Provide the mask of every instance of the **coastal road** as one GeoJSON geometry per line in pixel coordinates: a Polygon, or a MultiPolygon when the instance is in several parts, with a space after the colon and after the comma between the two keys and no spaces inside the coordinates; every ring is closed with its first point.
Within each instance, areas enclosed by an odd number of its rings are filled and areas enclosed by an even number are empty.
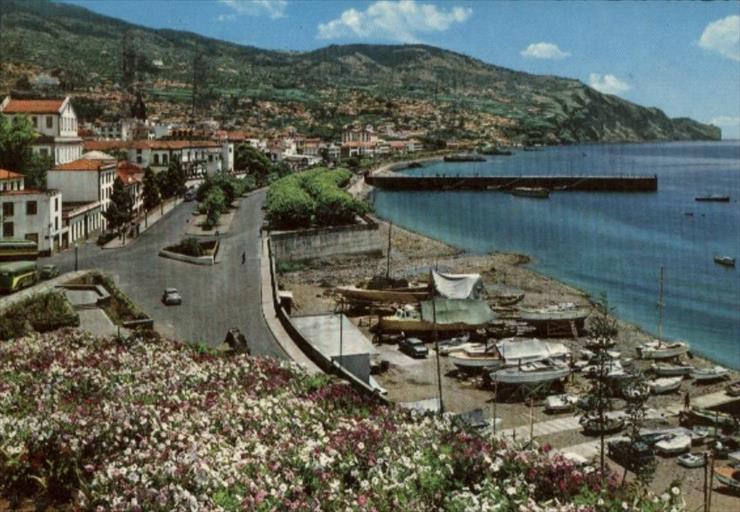
{"type": "MultiPolygon", "coordinates": [[[[199,266],[159,257],[158,253],[163,247],[177,243],[181,239],[194,210],[196,203],[183,203],[174,209],[131,244],[121,249],[103,250],[91,243],[80,247],[78,255],[78,269],[97,268],[113,276],[118,285],[140,308],[154,319],[157,330],[166,336],[182,341],[201,343],[214,346],[222,342],[229,327],[239,327],[246,337],[254,354],[285,358],[285,353],[275,341],[262,316],[260,290],[260,229],[263,219],[262,205],[265,199],[265,191],[259,191],[241,200],[228,234],[223,236],[216,266],[199,266]],[[179,306],[165,306],[159,301],[165,287],[176,287],[183,295],[183,304],[179,306]],[[242,253],[246,253],[246,263],[242,264],[242,253]]],[[[40,260],[40,264],[54,262],[63,272],[74,270],[75,250],[69,250],[52,257],[40,260]]]]}

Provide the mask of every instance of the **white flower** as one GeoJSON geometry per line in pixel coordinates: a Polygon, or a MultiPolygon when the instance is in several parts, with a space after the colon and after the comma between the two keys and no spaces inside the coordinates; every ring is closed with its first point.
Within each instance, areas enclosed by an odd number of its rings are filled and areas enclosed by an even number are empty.
{"type": "Polygon", "coordinates": [[[671,488],[671,492],[674,496],[678,496],[680,494],[680,490],[679,487],[675,486],[671,488]]]}

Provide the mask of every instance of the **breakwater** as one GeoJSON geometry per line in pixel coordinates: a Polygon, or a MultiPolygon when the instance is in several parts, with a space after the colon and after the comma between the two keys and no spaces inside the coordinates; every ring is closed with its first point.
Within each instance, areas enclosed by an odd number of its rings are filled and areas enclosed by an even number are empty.
{"type": "Polygon", "coordinates": [[[505,191],[520,187],[544,188],[554,191],[620,192],[655,192],[658,188],[658,179],[656,175],[650,176],[496,176],[419,176],[397,175],[365,175],[366,184],[382,189],[393,190],[498,190],[505,191]]]}

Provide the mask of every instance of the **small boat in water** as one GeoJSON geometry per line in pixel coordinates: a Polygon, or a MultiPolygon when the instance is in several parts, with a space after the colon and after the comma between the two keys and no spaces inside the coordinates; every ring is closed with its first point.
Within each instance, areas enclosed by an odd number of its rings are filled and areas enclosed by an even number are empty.
{"type": "Polygon", "coordinates": [[[735,267],[736,262],[735,258],[728,256],[715,256],[714,258],[714,262],[720,265],[726,266],[729,267],[735,267]]]}
{"type": "Polygon", "coordinates": [[[571,371],[567,365],[550,360],[545,360],[535,362],[525,363],[515,367],[504,368],[490,373],[491,382],[516,385],[527,384],[539,384],[563,379],[570,375],[571,371]]]}
{"type": "Polygon", "coordinates": [[[549,189],[541,187],[516,187],[511,190],[511,194],[516,196],[533,198],[537,198],[544,199],[549,198],[550,193],[549,189]]]}
{"type": "Polygon", "coordinates": [[[564,412],[568,412],[574,409],[579,400],[579,396],[568,394],[562,394],[558,395],[552,395],[547,397],[545,401],[545,411],[551,413],[564,412]]]}
{"type": "Polygon", "coordinates": [[[656,363],[651,365],[651,369],[656,375],[668,377],[673,376],[685,376],[690,374],[694,369],[694,367],[690,365],[682,363],[677,364],[661,363],[656,363]]]}
{"type": "Polygon", "coordinates": [[[721,379],[729,377],[730,371],[727,369],[720,366],[715,366],[710,368],[694,369],[691,373],[692,377],[697,381],[701,381],[703,382],[721,379]]]}
{"type": "Polygon", "coordinates": [[[718,481],[722,484],[737,491],[740,491],[740,469],[727,466],[715,469],[715,476],[718,481]]]}
{"type": "Polygon", "coordinates": [[[677,434],[667,439],[660,441],[655,444],[655,449],[657,453],[668,456],[681,454],[689,451],[691,446],[691,438],[689,435],[681,434],[677,434]]]}
{"type": "Polygon", "coordinates": [[[709,194],[711,195],[704,195],[695,197],[695,201],[702,202],[729,202],[730,198],[728,195],[709,194]]]}
{"type": "Polygon", "coordinates": [[[688,343],[681,341],[669,342],[658,340],[647,342],[637,347],[637,352],[641,359],[668,359],[680,356],[686,354],[689,349],[688,343]]]}
{"type": "Polygon", "coordinates": [[[689,453],[685,453],[677,458],[677,462],[682,466],[689,468],[697,468],[705,466],[705,459],[703,455],[689,453]]]}
{"type": "Polygon", "coordinates": [[[683,377],[679,376],[680,377],[674,377],[660,378],[653,380],[648,383],[653,394],[663,394],[673,392],[679,390],[683,377]]]}

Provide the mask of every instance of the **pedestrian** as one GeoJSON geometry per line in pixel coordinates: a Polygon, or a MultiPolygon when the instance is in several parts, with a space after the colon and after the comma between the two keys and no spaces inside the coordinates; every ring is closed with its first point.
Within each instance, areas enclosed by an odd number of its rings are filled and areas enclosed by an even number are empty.
{"type": "Polygon", "coordinates": [[[685,393],[684,400],[684,410],[689,410],[690,408],[690,395],[688,391],[685,393]]]}
{"type": "Polygon", "coordinates": [[[244,265],[246,261],[246,252],[243,252],[242,255],[242,265],[244,265]]]}

